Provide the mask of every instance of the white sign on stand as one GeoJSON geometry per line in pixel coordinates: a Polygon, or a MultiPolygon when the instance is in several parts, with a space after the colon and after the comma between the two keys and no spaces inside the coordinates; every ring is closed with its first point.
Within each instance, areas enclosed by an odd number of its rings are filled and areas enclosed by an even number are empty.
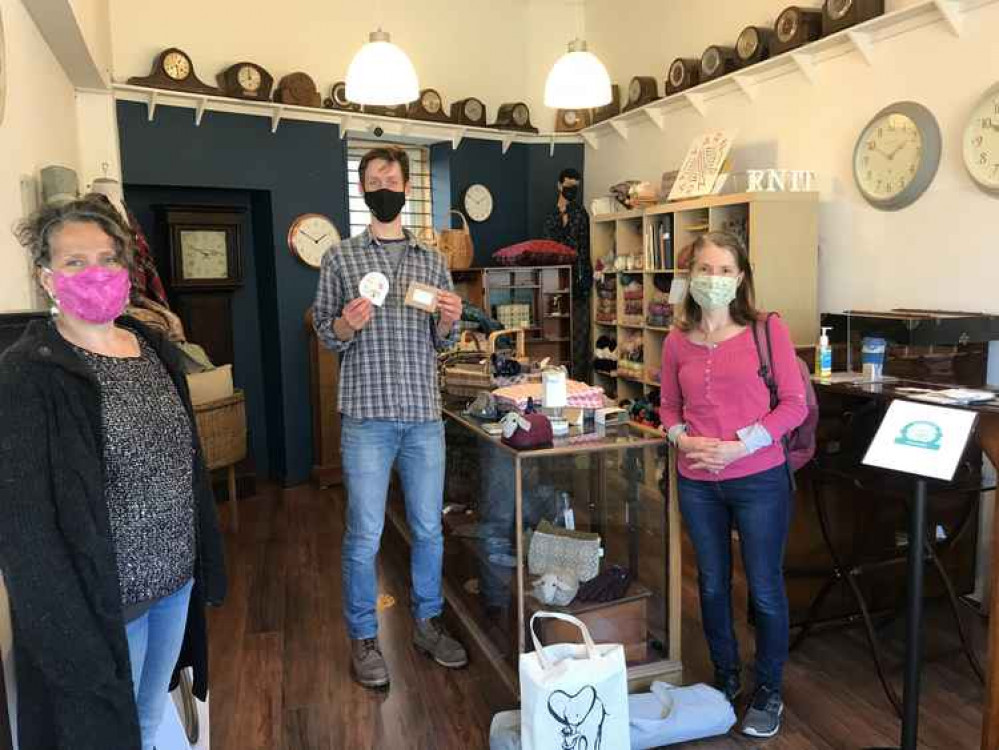
{"type": "Polygon", "coordinates": [[[977,416],[976,412],[897,400],[890,405],[882,423],[863,460],[863,464],[905,473],[948,481],[952,478],[963,455],[977,416]]]}

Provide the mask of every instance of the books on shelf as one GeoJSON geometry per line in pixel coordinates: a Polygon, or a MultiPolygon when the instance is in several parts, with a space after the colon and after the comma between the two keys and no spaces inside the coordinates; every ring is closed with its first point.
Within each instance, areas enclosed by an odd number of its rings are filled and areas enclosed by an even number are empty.
{"type": "Polygon", "coordinates": [[[673,216],[666,214],[646,224],[644,242],[644,269],[649,270],[666,270],[674,268],[673,231],[673,216]]]}

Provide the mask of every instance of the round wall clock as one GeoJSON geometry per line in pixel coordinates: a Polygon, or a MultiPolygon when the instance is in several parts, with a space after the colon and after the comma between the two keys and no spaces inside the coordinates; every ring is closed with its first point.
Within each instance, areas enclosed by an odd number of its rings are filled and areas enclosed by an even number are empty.
{"type": "Polygon", "coordinates": [[[463,203],[466,213],[471,220],[478,222],[484,222],[491,216],[494,206],[493,196],[486,186],[479,184],[473,184],[466,191],[463,197],[463,203]]]}
{"type": "Polygon", "coordinates": [[[918,199],[931,183],[939,165],[942,144],[939,126],[931,112],[923,106],[914,102],[897,102],[879,111],[861,133],[854,150],[853,165],[855,181],[863,197],[873,206],[882,210],[896,210],[906,207],[918,199]]]}
{"type": "Polygon", "coordinates": [[[313,213],[307,213],[299,216],[292,222],[288,234],[288,246],[294,256],[304,263],[312,268],[318,269],[326,252],[334,245],[340,242],[341,237],[333,222],[324,215],[313,213]]]}
{"type": "Polygon", "coordinates": [[[976,105],[964,131],[963,142],[963,159],[969,173],[975,182],[984,190],[999,194],[999,83],[986,92],[976,105]]]}

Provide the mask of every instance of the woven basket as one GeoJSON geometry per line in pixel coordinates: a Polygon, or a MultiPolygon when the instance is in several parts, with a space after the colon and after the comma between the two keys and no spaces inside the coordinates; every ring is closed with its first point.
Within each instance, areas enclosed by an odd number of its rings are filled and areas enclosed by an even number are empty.
{"type": "MultiPolygon", "coordinates": [[[[501,337],[512,334],[515,338],[515,358],[523,363],[527,362],[526,355],[524,329],[502,330],[490,334],[483,352],[466,352],[457,357],[444,368],[444,391],[450,395],[461,397],[469,396],[473,397],[482,391],[491,391],[496,387],[492,373],[491,355],[496,351],[497,340],[501,337]]],[[[462,336],[464,341],[469,332],[465,332],[462,336]]]]}
{"type": "Polygon", "coordinates": [[[206,464],[210,470],[232,465],[245,458],[247,451],[247,435],[244,393],[238,389],[233,396],[205,403],[195,407],[195,417],[206,464]]]}
{"type": "Polygon", "coordinates": [[[457,214],[462,220],[463,228],[458,230],[449,228],[442,230],[438,233],[438,249],[445,255],[449,268],[453,270],[462,270],[470,267],[474,257],[474,248],[467,220],[461,212],[456,210],[450,210],[448,214],[457,214]]]}

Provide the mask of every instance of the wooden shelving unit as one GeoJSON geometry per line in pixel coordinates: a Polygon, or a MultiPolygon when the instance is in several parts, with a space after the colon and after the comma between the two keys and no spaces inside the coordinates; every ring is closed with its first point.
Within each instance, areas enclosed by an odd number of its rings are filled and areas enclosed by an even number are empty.
{"type": "Polygon", "coordinates": [[[638,259],[645,263],[645,237],[663,220],[670,224],[672,240],[672,266],[676,266],[681,250],[693,242],[699,234],[709,230],[735,231],[746,238],[754,271],[758,308],[779,312],[790,328],[795,345],[813,345],[819,321],[817,294],[818,230],[818,193],[751,193],[708,197],[591,218],[591,256],[594,263],[610,254],[632,256],[633,269],[604,274],[616,278],[616,321],[596,322],[597,292],[593,294],[594,322],[592,330],[594,344],[601,335],[614,335],[618,343],[619,369],[608,375],[596,374],[596,383],[618,398],[636,399],[660,386],[654,377],[660,367],[663,342],[671,328],[648,324],[649,303],[665,295],[655,286],[656,279],[686,274],[683,269],[633,268],[638,259]],[[643,354],[641,371],[620,367],[622,342],[641,339],[643,354]],[[642,319],[634,320],[625,315],[627,291],[640,285],[642,292],[642,319]]]}
{"type": "Polygon", "coordinates": [[[497,306],[508,304],[530,304],[530,326],[525,327],[528,356],[535,360],[550,358],[552,364],[571,365],[572,318],[573,298],[571,288],[572,266],[545,266],[529,267],[514,266],[452,270],[452,277],[459,296],[486,311],[491,317],[497,318],[497,306]]]}

